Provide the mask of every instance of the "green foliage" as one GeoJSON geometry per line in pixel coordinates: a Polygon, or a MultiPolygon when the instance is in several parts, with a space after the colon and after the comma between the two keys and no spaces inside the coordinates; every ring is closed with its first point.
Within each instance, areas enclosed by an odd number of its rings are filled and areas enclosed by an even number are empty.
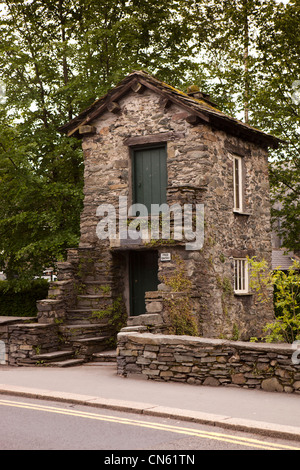
{"type": "Polygon", "coordinates": [[[170,334],[177,335],[182,335],[197,336],[199,335],[197,323],[192,313],[190,300],[188,296],[179,297],[172,296],[164,300],[167,310],[169,318],[171,325],[169,329],[170,334]]]}
{"type": "Polygon", "coordinates": [[[283,246],[294,251],[300,250],[300,148],[299,143],[300,103],[300,8],[299,2],[290,0],[286,5],[280,4],[272,9],[272,1],[268,9],[270,18],[261,30],[259,45],[260,55],[258,66],[261,70],[259,76],[260,82],[256,94],[254,114],[255,118],[253,123],[267,131],[280,137],[284,142],[278,149],[271,152],[270,165],[270,176],[272,204],[272,214],[275,228],[278,232],[281,238],[283,246]],[[279,217],[281,223],[278,225],[279,217]]]}
{"type": "Polygon", "coordinates": [[[174,254],[173,259],[176,264],[176,270],[172,275],[168,276],[164,276],[164,281],[167,286],[170,287],[173,292],[190,292],[192,285],[191,281],[187,278],[184,264],[183,260],[179,258],[180,257],[174,254]]]}
{"type": "Polygon", "coordinates": [[[195,47],[199,52],[199,66],[193,82],[202,90],[210,94],[220,109],[268,133],[275,135],[285,142],[276,150],[270,149],[270,177],[274,228],[279,231],[284,247],[295,251],[300,250],[300,157],[299,137],[300,103],[300,9],[299,1],[291,0],[286,3],[275,0],[237,0],[233,2],[222,0],[208,0],[196,1],[190,0],[190,7],[186,12],[187,22],[191,25],[195,47]],[[281,223],[278,228],[278,221],[279,216],[281,223]]]}
{"type": "Polygon", "coordinates": [[[277,160],[273,162],[270,171],[272,209],[271,211],[274,228],[277,232],[281,240],[283,246],[292,251],[300,251],[300,164],[298,144],[299,140],[299,136],[295,135],[295,142],[297,138],[297,145],[292,148],[292,142],[289,146],[289,156],[286,151],[282,151],[277,160]],[[280,219],[280,224],[277,223],[280,219]]]}
{"type": "Polygon", "coordinates": [[[119,331],[127,324],[127,314],[125,305],[121,295],[114,299],[112,305],[104,309],[100,310],[96,310],[92,312],[92,317],[99,319],[107,320],[108,325],[112,327],[113,331],[113,335],[111,339],[113,343],[111,346],[116,346],[116,336],[119,331]]]}
{"type": "Polygon", "coordinates": [[[255,289],[261,302],[269,302],[273,300],[275,309],[275,317],[274,322],[267,324],[263,330],[267,333],[264,339],[268,342],[286,342],[291,343],[296,340],[300,340],[300,262],[295,260],[287,273],[279,270],[275,271],[268,271],[265,260],[260,262],[253,259],[249,259],[251,267],[250,286],[255,289]],[[274,288],[274,298],[270,297],[270,290],[274,288]]]}
{"type": "Polygon", "coordinates": [[[273,290],[274,282],[273,275],[273,271],[270,271],[266,260],[258,261],[256,260],[256,257],[251,258],[247,258],[250,266],[250,287],[256,291],[259,302],[265,303],[270,302],[271,297],[269,293],[273,290]]]}
{"type": "Polygon", "coordinates": [[[232,115],[241,117],[250,122],[252,118],[252,109],[255,98],[254,90],[257,83],[257,76],[261,69],[257,70],[258,46],[258,40],[263,27],[270,22],[270,11],[279,9],[274,1],[246,0],[237,0],[233,2],[222,0],[203,0],[199,1],[191,1],[191,10],[187,13],[188,19],[194,27],[193,31],[196,44],[201,51],[199,62],[198,76],[196,82],[200,89],[209,93],[220,108],[232,115]],[[272,6],[268,7],[269,2],[272,6]]]}
{"type": "Polygon", "coordinates": [[[0,33],[0,81],[6,85],[5,99],[0,102],[0,269],[4,269],[8,278],[30,278],[41,273],[43,267],[53,266],[56,260],[65,259],[66,249],[77,245],[79,238],[79,223],[83,197],[83,165],[80,141],[62,135],[57,131],[60,126],[71,119],[114,86],[127,74],[136,69],[146,69],[160,78],[178,85],[192,67],[190,35],[181,13],[181,5],[176,1],[135,1],[115,0],[100,2],[93,0],[63,0],[58,2],[51,0],[3,0],[1,4],[0,33]]]}
{"type": "Polygon", "coordinates": [[[173,274],[163,278],[164,283],[171,289],[171,291],[164,300],[164,302],[168,315],[170,323],[170,329],[169,327],[170,334],[179,335],[184,335],[197,336],[199,335],[197,323],[195,316],[193,314],[193,307],[191,297],[192,285],[191,281],[187,278],[183,261],[177,256],[172,257],[176,263],[176,268],[173,274]]]}
{"type": "Polygon", "coordinates": [[[240,332],[237,324],[235,323],[233,324],[232,333],[232,338],[230,338],[234,341],[238,341],[240,337],[240,332]]]}
{"type": "Polygon", "coordinates": [[[0,75],[6,86],[6,99],[0,108],[0,269],[4,269],[9,280],[31,278],[42,273],[43,268],[54,265],[55,261],[64,258],[67,247],[77,245],[79,237],[79,216],[82,204],[82,169],[80,143],[59,134],[57,128],[69,114],[67,105],[58,100],[54,90],[59,88],[59,61],[55,61],[49,49],[54,40],[53,26],[48,25],[45,10],[37,12],[41,4],[24,2],[8,2],[7,8],[3,7],[8,14],[2,16],[0,34],[0,75]],[[45,20],[49,34],[49,43],[42,31],[42,20],[45,20]]]}
{"type": "Polygon", "coordinates": [[[49,285],[48,281],[43,279],[36,279],[29,284],[22,287],[18,284],[17,288],[7,281],[0,281],[0,316],[36,316],[37,312],[36,301],[46,298],[47,296],[49,285]]]}
{"type": "Polygon", "coordinates": [[[2,0],[1,5],[0,32],[0,81],[5,84],[6,91],[5,100],[0,101],[0,269],[5,269],[9,278],[31,278],[46,267],[65,257],[66,249],[77,245],[79,238],[79,220],[82,207],[83,166],[80,142],[60,134],[57,128],[71,119],[114,86],[127,74],[136,69],[145,69],[159,78],[186,91],[188,85],[195,84],[203,91],[210,93],[221,109],[236,117],[249,114],[249,122],[288,141],[289,145],[272,154],[274,162],[270,169],[272,189],[275,198],[281,202],[280,213],[273,214],[283,216],[281,230],[287,247],[295,249],[300,247],[299,232],[299,180],[299,104],[292,100],[293,82],[300,77],[299,42],[300,14],[299,3],[291,0],[286,6],[274,0],[238,0],[234,2],[211,0],[140,0],[82,1],[66,0],[2,0]]]}
{"type": "MultiPolygon", "coordinates": [[[[234,292],[231,279],[226,276],[222,277],[218,275],[216,277],[218,287],[220,288],[221,292],[221,299],[222,309],[225,316],[229,315],[228,314],[228,308],[230,304],[230,300],[234,292]]],[[[234,331],[232,336],[236,337],[236,333],[234,331]]]]}

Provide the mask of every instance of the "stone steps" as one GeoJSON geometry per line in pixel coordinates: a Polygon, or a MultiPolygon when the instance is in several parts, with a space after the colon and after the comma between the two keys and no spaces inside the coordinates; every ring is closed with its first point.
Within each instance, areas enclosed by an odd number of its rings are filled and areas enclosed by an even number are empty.
{"type": "Polygon", "coordinates": [[[98,311],[94,309],[88,308],[75,308],[77,309],[68,310],[67,313],[66,324],[79,324],[77,325],[90,323],[93,324],[97,324],[100,326],[104,326],[107,324],[107,320],[105,318],[101,318],[101,317],[100,313],[98,316],[98,311]]]}
{"type": "Polygon", "coordinates": [[[107,310],[113,303],[112,294],[112,281],[106,279],[98,273],[93,273],[81,281],[80,286],[80,292],[77,296],[74,308],[67,310],[66,315],[65,322],[59,326],[59,331],[64,340],[66,347],[76,352],[76,359],[61,360],[53,364],[62,367],[74,365],[80,360],[80,363],[94,360],[94,355],[101,353],[107,349],[107,345],[110,338],[111,327],[106,318],[102,318],[96,313],[107,310]]]}
{"type": "Polygon", "coordinates": [[[95,323],[96,324],[88,323],[84,323],[80,324],[74,324],[60,325],[59,330],[64,337],[66,343],[71,342],[77,341],[83,339],[88,339],[92,337],[102,336],[109,332],[109,328],[106,324],[102,325],[95,323]]]}
{"type": "Polygon", "coordinates": [[[82,364],[85,362],[84,359],[70,359],[68,360],[51,363],[48,365],[54,367],[54,366],[59,367],[66,367],[77,366],[82,364]]]}
{"type": "Polygon", "coordinates": [[[46,366],[68,367],[82,364],[84,362],[83,359],[78,358],[74,358],[74,350],[62,350],[60,351],[55,351],[36,355],[31,357],[32,361],[34,361],[35,365],[46,366]]]}
{"type": "MultiPolygon", "coordinates": [[[[111,347],[111,339],[115,332],[106,315],[110,313],[110,309],[113,305],[113,294],[114,278],[112,274],[107,272],[107,263],[102,258],[102,253],[90,247],[85,247],[68,251],[68,260],[58,263],[58,280],[51,283],[47,299],[38,300],[38,323],[35,317],[30,319],[30,323],[15,325],[12,338],[13,346],[12,363],[18,365],[51,365],[61,367],[68,367],[92,360],[94,354],[98,354],[111,347]],[[65,310],[67,304],[69,310],[65,310]],[[35,353],[39,350],[40,354],[35,353]]],[[[19,318],[13,321],[20,323],[24,321],[19,318]]],[[[0,325],[4,323],[8,319],[3,319],[0,325]]]]}
{"type": "Polygon", "coordinates": [[[85,323],[65,324],[60,326],[59,329],[64,339],[65,345],[74,351],[76,351],[76,357],[88,361],[92,360],[93,354],[107,349],[107,345],[110,338],[110,328],[106,322],[101,324],[99,323],[94,324],[89,322],[85,323]]]}
{"type": "Polygon", "coordinates": [[[77,307],[78,309],[83,308],[88,308],[96,310],[102,310],[107,308],[109,304],[112,304],[113,300],[110,294],[101,293],[101,294],[94,295],[90,294],[83,295],[79,295],[77,299],[77,307]]]}
{"type": "Polygon", "coordinates": [[[39,354],[32,356],[32,359],[38,361],[51,361],[59,359],[64,359],[73,356],[73,350],[62,350],[60,351],[56,351],[39,354]]]}
{"type": "Polygon", "coordinates": [[[105,286],[108,285],[112,285],[114,281],[112,277],[108,277],[106,273],[106,271],[100,270],[99,270],[95,272],[90,272],[81,277],[81,283],[84,284],[92,283],[101,285],[105,286]]]}
{"type": "Polygon", "coordinates": [[[115,363],[117,360],[117,351],[115,350],[109,350],[105,351],[96,353],[93,354],[93,362],[102,363],[115,363]]]}
{"type": "Polygon", "coordinates": [[[91,280],[90,281],[86,281],[84,284],[84,290],[86,295],[98,295],[102,293],[103,294],[110,296],[112,291],[112,282],[107,282],[91,280]]]}
{"type": "MultiPolygon", "coordinates": [[[[97,356],[109,348],[108,344],[113,334],[113,329],[107,318],[103,316],[106,312],[110,313],[110,308],[113,304],[113,292],[114,280],[112,275],[107,273],[107,266],[101,259],[101,252],[98,259],[93,249],[85,248],[80,250],[80,260],[76,250],[70,251],[68,261],[60,264],[61,279],[54,283],[51,289],[52,299],[49,298],[41,301],[41,309],[47,313],[52,310],[59,311],[60,307],[65,316],[62,324],[57,323],[57,329],[60,340],[63,340],[63,346],[66,351],[56,351],[43,354],[35,355],[33,360],[42,364],[52,365],[60,367],[66,367],[93,360],[102,361],[112,360],[111,353],[107,356],[97,356]],[[71,300],[69,304],[71,308],[64,312],[60,294],[62,290],[66,291],[71,300]],[[70,283],[70,274],[72,277],[73,263],[78,263],[79,279],[75,286],[70,283]]],[[[57,349],[61,347],[61,342],[57,349]]],[[[48,350],[53,351],[53,348],[48,350]]]]}
{"type": "Polygon", "coordinates": [[[95,337],[83,338],[74,340],[70,346],[72,346],[67,350],[59,350],[35,355],[30,358],[30,361],[24,361],[23,365],[49,366],[58,367],[67,367],[79,365],[95,359],[97,362],[112,361],[113,357],[112,353],[103,356],[107,348],[107,342],[109,338],[108,336],[93,336],[95,337]]]}
{"type": "Polygon", "coordinates": [[[73,346],[76,351],[76,356],[85,360],[86,361],[90,361],[94,359],[94,354],[99,353],[107,349],[107,343],[109,339],[109,336],[97,336],[95,337],[83,338],[73,342],[73,346]]]}

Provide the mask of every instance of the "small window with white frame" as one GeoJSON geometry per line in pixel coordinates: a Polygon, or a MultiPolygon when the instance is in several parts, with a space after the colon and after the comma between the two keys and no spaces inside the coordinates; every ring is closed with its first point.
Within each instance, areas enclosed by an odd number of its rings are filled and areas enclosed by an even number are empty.
{"type": "Polygon", "coordinates": [[[234,292],[238,294],[245,294],[249,292],[248,266],[248,262],[247,259],[243,258],[236,258],[238,259],[234,259],[234,292]]]}
{"type": "Polygon", "coordinates": [[[242,212],[243,210],[243,181],[242,162],[242,158],[238,156],[235,155],[233,158],[233,174],[234,196],[234,211],[238,212],[242,212]]]}

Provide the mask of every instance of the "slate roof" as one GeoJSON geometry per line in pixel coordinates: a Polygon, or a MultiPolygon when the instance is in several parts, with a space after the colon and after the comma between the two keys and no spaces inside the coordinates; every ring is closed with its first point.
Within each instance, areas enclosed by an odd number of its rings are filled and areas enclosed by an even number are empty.
{"type": "Polygon", "coordinates": [[[134,71],[123,79],[118,85],[102,97],[98,99],[90,106],[84,110],[76,117],[61,127],[60,132],[79,137],[79,126],[90,124],[104,112],[106,112],[108,103],[116,101],[130,91],[133,84],[138,82],[144,86],[149,88],[171,102],[175,103],[189,111],[201,121],[231,134],[257,143],[263,146],[277,148],[280,141],[280,139],[254,128],[226,114],[219,110],[205,98],[208,95],[202,94],[202,98],[197,98],[181,91],[157,79],[148,73],[143,71],[134,71]]]}
{"type": "Polygon", "coordinates": [[[279,269],[283,271],[287,270],[291,267],[293,263],[293,259],[295,259],[295,256],[293,252],[287,252],[283,250],[273,250],[272,253],[272,269],[275,270],[279,269]]]}

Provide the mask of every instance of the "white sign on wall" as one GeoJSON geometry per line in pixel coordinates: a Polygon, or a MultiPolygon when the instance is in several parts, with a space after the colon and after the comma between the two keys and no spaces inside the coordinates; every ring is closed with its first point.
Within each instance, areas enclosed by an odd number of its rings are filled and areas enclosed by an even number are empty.
{"type": "Polygon", "coordinates": [[[171,259],[171,253],[161,253],[161,261],[170,261],[171,259]]]}

